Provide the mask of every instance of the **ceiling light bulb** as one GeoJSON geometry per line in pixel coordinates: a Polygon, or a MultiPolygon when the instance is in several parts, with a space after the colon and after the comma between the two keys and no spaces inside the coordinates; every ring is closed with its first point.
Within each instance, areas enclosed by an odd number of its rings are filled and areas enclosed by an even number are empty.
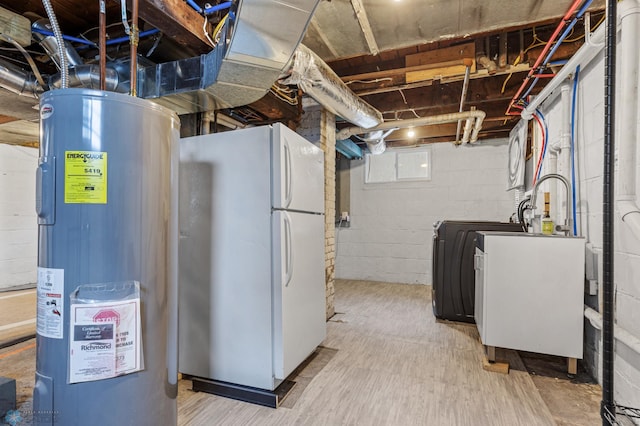
{"type": "Polygon", "coordinates": [[[415,132],[414,130],[410,130],[407,132],[407,136],[410,138],[413,138],[415,136],[415,132]]]}

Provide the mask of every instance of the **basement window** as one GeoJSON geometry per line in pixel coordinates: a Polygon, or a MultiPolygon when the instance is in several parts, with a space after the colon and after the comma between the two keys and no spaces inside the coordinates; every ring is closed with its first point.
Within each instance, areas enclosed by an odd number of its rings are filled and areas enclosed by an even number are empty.
{"type": "Polygon", "coordinates": [[[365,159],[365,183],[383,183],[413,181],[422,181],[431,179],[431,151],[429,147],[422,148],[388,149],[383,153],[378,155],[366,154],[365,159]]]}

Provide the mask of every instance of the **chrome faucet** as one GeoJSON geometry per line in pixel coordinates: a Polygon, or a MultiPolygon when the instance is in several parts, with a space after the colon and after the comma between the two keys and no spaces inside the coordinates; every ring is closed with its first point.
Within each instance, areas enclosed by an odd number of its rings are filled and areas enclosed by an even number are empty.
{"type": "Polygon", "coordinates": [[[561,231],[565,233],[565,235],[572,235],[572,223],[570,201],[570,185],[568,180],[563,176],[559,174],[547,174],[540,178],[536,183],[533,188],[531,199],[531,204],[532,210],[536,210],[536,205],[537,191],[540,184],[546,180],[553,178],[560,180],[564,184],[565,188],[566,196],[566,215],[564,225],[560,226],[556,226],[556,230],[561,231]]]}

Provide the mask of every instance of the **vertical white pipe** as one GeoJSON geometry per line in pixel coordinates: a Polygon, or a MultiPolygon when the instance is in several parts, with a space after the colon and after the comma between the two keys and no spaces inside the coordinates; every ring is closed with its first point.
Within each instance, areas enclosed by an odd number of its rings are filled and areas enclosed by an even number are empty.
{"type": "Polygon", "coordinates": [[[619,142],[617,156],[618,171],[616,180],[617,186],[617,197],[616,208],[622,220],[629,226],[636,237],[640,239],[640,209],[637,203],[636,188],[636,161],[637,155],[636,142],[638,135],[638,84],[640,60],[640,52],[637,47],[637,41],[640,37],[640,0],[623,0],[619,6],[621,35],[620,74],[619,106],[617,116],[619,120],[617,124],[618,133],[616,137],[619,142]]]}
{"type": "MultiPolygon", "coordinates": [[[[571,103],[572,101],[570,84],[563,84],[561,87],[561,131],[558,143],[558,159],[557,172],[566,178],[571,183],[571,103]]],[[[561,188],[561,190],[556,192],[554,198],[557,209],[557,223],[565,223],[566,217],[566,212],[570,210],[570,206],[565,206],[567,198],[563,192],[565,188],[561,188]]]]}

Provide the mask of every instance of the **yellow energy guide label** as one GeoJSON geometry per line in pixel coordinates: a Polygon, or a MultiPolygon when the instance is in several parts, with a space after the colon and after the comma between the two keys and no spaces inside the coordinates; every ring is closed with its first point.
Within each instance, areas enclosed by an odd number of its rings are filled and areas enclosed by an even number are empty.
{"type": "Polygon", "coordinates": [[[103,204],[107,204],[107,152],[83,151],[65,151],[65,203],[103,204]]]}

